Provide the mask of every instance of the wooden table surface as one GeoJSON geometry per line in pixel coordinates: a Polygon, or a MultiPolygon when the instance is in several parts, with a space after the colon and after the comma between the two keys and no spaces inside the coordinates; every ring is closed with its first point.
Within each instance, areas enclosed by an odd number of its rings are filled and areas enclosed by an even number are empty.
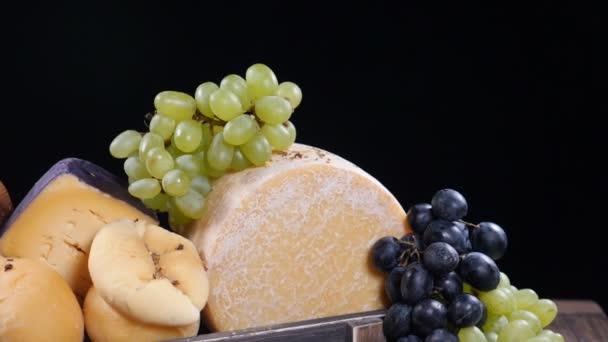
{"type": "MultiPolygon", "coordinates": [[[[343,342],[354,341],[358,342],[385,341],[382,332],[382,311],[369,312],[308,321],[304,322],[283,324],[260,328],[249,329],[233,332],[207,334],[176,341],[183,342],[274,342],[316,342],[320,341],[335,342],[343,342]]],[[[554,331],[561,333],[567,342],[608,342],[608,319],[600,306],[591,301],[556,300],[560,312],[556,319],[548,328],[554,331]]]]}

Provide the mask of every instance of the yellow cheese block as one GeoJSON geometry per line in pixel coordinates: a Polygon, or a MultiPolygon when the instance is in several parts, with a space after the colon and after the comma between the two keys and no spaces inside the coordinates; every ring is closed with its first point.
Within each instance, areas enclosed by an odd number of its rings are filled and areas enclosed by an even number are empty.
{"type": "Polygon", "coordinates": [[[60,275],[47,265],[37,260],[14,258],[5,258],[0,255],[0,341],[38,342],[43,341],[79,342],[83,341],[84,331],[83,315],[74,293],[60,275]]]}
{"type": "Polygon", "coordinates": [[[200,321],[184,326],[162,326],[143,323],[132,319],[124,315],[110,305],[100,296],[95,287],[91,287],[87,293],[83,308],[87,334],[93,342],[99,342],[104,341],[119,342],[123,341],[127,342],[134,341],[140,342],[153,341],[161,341],[194,336],[197,334],[200,321]]]}
{"type": "Polygon", "coordinates": [[[207,199],[208,211],[203,217],[180,231],[193,241],[206,264],[210,283],[210,295],[204,314],[206,322],[212,330],[223,331],[378,309],[385,305],[382,274],[374,270],[370,260],[370,249],[376,240],[387,235],[400,236],[406,233],[405,212],[395,198],[375,179],[351,163],[337,156],[315,148],[296,144],[288,152],[275,155],[267,167],[249,169],[221,177],[207,199]]]}
{"type": "Polygon", "coordinates": [[[91,284],[87,266],[88,253],[94,236],[103,225],[118,219],[143,220],[150,223],[155,223],[154,219],[134,207],[83,182],[77,176],[67,173],[55,178],[43,188],[10,225],[0,241],[0,255],[40,259],[48,263],[62,276],[80,299],[84,298],[91,284]]]}

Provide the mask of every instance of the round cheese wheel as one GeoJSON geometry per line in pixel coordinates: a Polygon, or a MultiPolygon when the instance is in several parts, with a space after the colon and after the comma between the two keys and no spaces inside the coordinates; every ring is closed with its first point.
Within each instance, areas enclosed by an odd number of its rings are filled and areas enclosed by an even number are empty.
{"type": "Polygon", "coordinates": [[[200,320],[190,325],[174,327],[153,325],[139,322],[132,319],[124,315],[115,309],[110,305],[100,296],[95,287],[91,287],[86,296],[84,303],[84,314],[86,330],[88,335],[93,342],[98,342],[105,341],[109,342],[152,341],[162,341],[195,336],[198,332],[200,320]]]}
{"type": "Polygon", "coordinates": [[[212,330],[223,331],[379,309],[386,305],[383,287],[384,274],[374,270],[370,260],[370,250],[375,241],[386,235],[401,237],[406,231],[405,212],[393,195],[375,179],[350,162],[328,152],[309,146],[295,144],[286,152],[276,153],[268,166],[248,169],[218,178],[207,199],[207,211],[204,217],[179,230],[193,241],[206,265],[210,282],[210,295],[204,313],[206,322],[212,330]]]}
{"type": "Polygon", "coordinates": [[[36,341],[49,341],[82,342],[84,334],[84,326],[82,312],[75,296],[71,289],[61,276],[49,266],[40,261],[34,260],[14,258],[7,258],[0,256],[0,341],[17,341],[21,342],[36,341]]]}

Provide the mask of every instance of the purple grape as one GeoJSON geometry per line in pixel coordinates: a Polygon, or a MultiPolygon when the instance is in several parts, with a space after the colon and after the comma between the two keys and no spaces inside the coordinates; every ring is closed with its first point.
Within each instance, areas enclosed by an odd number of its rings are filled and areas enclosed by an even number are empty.
{"type": "Polygon", "coordinates": [[[473,251],[484,253],[494,260],[500,259],[504,254],[508,245],[507,235],[499,225],[491,222],[484,222],[479,223],[478,228],[473,229],[471,233],[471,242],[473,251]]]}
{"type": "Polygon", "coordinates": [[[411,316],[412,308],[406,304],[396,303],[391,306],[387,311],[383,323],[383,330],[385,337],[389,340],[394,340],[400,337],[409,335],[410,330],[411,320],[411,316]]]}
{"type": "Polygon", "coordinates": [[[414,263],[407,266],[401,281],[401,293],[403,301],[408,304],[413,305],[417,303],[421,300],[428,297],[431,293],[433,286],[433,279],[431,273],[426,270],[420,263],[414,263]]]}
{"type": "Polygon", "coordinates": [[[427,246],[435,242],[445,242],[454,248],[459,254],[463,254],[467,252],[467,240],[461,228],[454,222],[442,220],[435,220],[430,223],[425,232],[424,237],[424,242],[427,246]]]}
{"type": "Polygon", "coordinates": [[[470,284],[474,288],[483,291],[489,291],[493,290],[497,287],[500,280],[500,273],[498,268],[494,261],[484,254],[477,252],[471,252],[464,256],[459,265],[458,272],[463,281],[470,284]]]}
{"type": "Polygon", "coordinates": [[[460,328],[475,326],[481,320],[483,313],[483,305],[477,297],[469,294],[461,294],[451,301],[448,307],[447,316],[450,323],[460,328]]]}
{"type": "Polygon", "coordinates": [[[457,342],[459,341],[458,337],[445,329],[437,329],[430,333],[423,342],[457,342]]]}
{"type": "Polygon", "coordinates": [[[450,189],[444,189],[437,192],[433,197],[431,203],[434,216],[441,218],[448,221],[456,221],[461,219],[467,214],[468,206],[464,197],[457,191],[450,189]]]}
{"type": "Polygon", "coordinates": [[[452,301],[455,297],[463,293],[463,283],[461,279],[456,272],[450,272],[450,273],[443,275],[439,277],[435,278],[434,283],[435,289],[440,293],[444,300],[448,302],[452,301]]]}
{"type": "Polygon", "coordinates": [[[378,269],[382,271],[388,272],[398,265],[399,257],[404,252],[404,248],[398,241],[395,237],[388,236],[380,239],[373,245],[372,250],[372,258],[374,266],[378,269]]]}
{"type": "Polygon", "coordinates": [[[433,331],[437,329],[443,329],[447,327],[447,310],[445,306],[437,300],[431,299],[424,299],[414,306],[411,312],[411,328],[416,335],[420,337],[425,337],[433,331]]]}
{"type": "Polygon", "coordinates": [[[428,225],[434,218],[432,212],[432,206],[427,203],[421,203],[410,207],[407,213],[407,220],[414,233],[421,235],[423,235],[425,230],[428,225]]]}
{"type": "Polygon", "coordinates": [[[393,303],[404,301],[401,294],[401,281],[404,273],[406,269],[405,267],[397,266],[390,271],[385,280],[385,292],[389,300],[393,303]]]}
{"type": "Polygon", "coordinates": [[[423,264],[425,268],[435,275],[439,275],[448,273],[456,269],[460,260],[458,252],[450,245],[444,242],[434,242],[427,247],[424,251],[423,258],[423,264]]]}

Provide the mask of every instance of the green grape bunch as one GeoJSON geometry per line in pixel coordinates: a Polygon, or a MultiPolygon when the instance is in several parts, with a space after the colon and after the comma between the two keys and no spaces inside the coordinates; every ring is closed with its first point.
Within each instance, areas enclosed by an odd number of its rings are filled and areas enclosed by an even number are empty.
{"type": "Polygon", "coordinates": [[[235,74],[226,75],[220,83],[204,82],[195,89],[194,96],[178,91],[161,91],[154,99],[154,111],[148,125],[149,132],[126,130],[114,138],[109,147],[110,153],[114,158],[125,159],[124,169],[129,181],[128,191],[133,196],[140,199],[150,209],[168,213],[170,226],[174,229],[202,216],[205,211],[205,199],[212,187],[212,181],[227,173],[239,171],[252,167],[264,166],[270,159],[273,151],[285,151],[296,141],[296,128],[290,120],[295,109],[301,104],[302,90],[293,82],[278,82],[276,75],[268,66],[258,63],[246,69],[245,78],[235,74]]]}

